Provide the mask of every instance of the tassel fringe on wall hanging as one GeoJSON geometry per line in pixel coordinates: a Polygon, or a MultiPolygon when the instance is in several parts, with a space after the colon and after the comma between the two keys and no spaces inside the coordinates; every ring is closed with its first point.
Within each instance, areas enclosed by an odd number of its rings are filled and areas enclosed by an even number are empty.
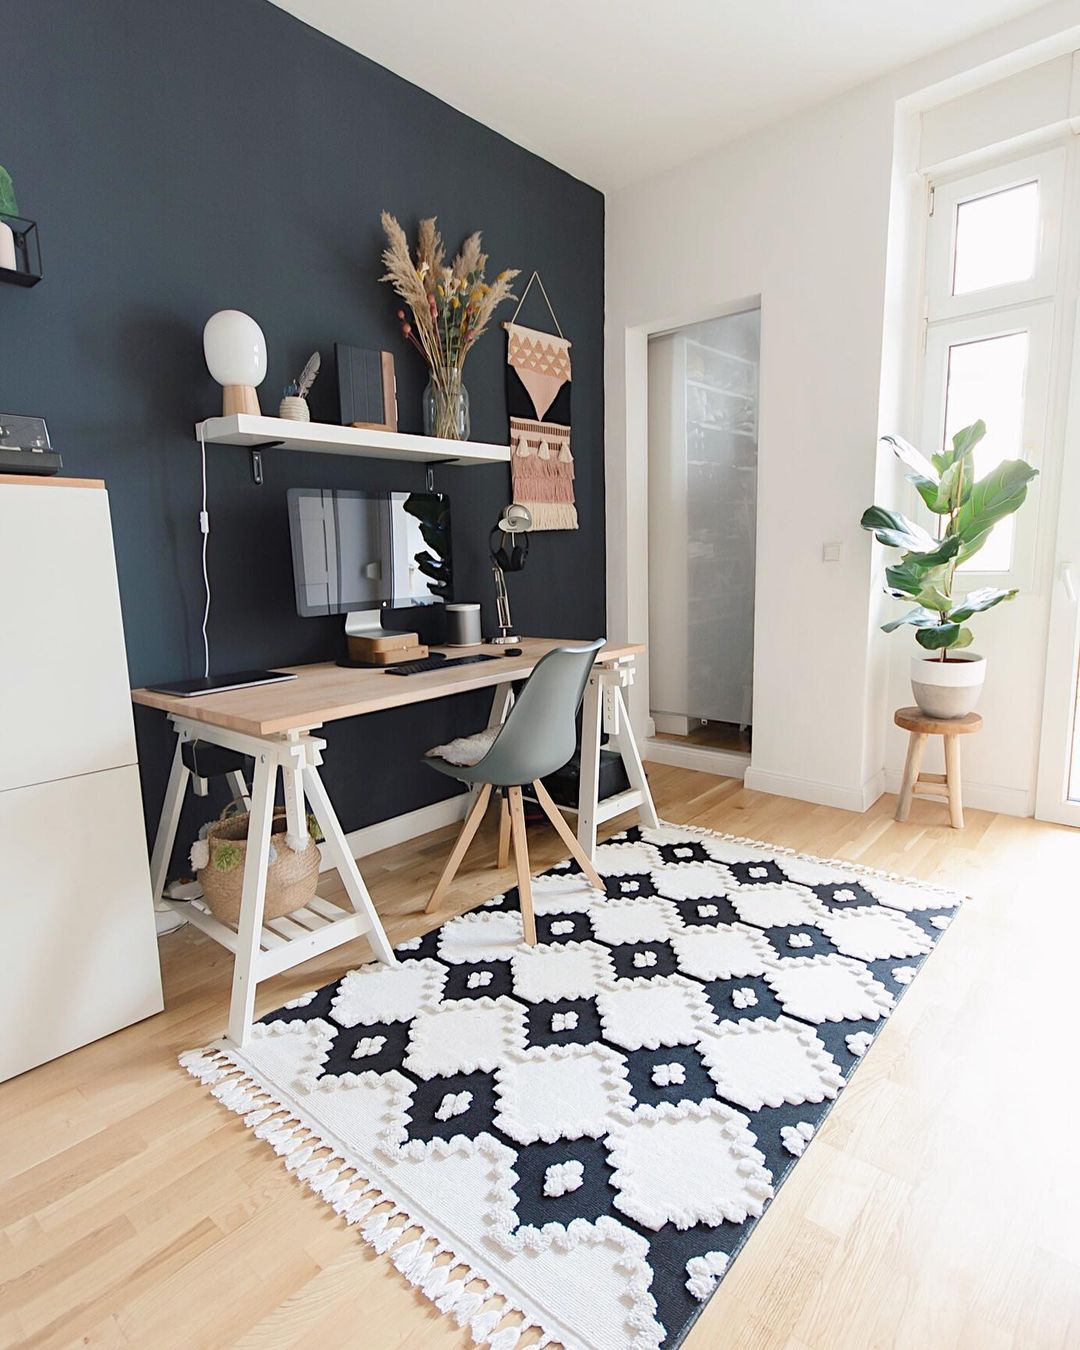
{"type": "Polygon", "coordinates": [[[513,500],[529,508],[535,530],[578,529],[574,492],[574,463],[571,451],[571,344],[563,335],[538,273],[534,271],[512,320],[504,325],[508,336],[508,369],[507,378],[513,500]],[[534,281],[538,283],[559,336],[517,325],[516,318],[534,281]]]}

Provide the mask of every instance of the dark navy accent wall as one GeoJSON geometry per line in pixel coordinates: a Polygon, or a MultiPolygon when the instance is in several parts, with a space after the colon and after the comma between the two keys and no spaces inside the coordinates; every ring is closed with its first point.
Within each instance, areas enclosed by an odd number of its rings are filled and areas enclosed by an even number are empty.
{"type": "MultiPolygon", "coordinates": [[[[33,290],[0,285],[0,410],[44,415],[69,475],[104,478],[108,484],[132,685],[202,672],[198,451],[192,423],[220,411],[220,395],[201,359],[201,326],[215,310],[233,306],[253,314],[267,336],[269,374],[259,393],[264,413],[275,414],[283,386],[317,346],[326,368],[312,396],[313,416],[334,420],[333,341],[394,350],[402,431],[419,431],[423,364],[397,333],[392,292],[379,283],[380,209],[393,210],[412,234],[419,216],[435,213],[450,246],[480,227],[494,267],[538,268],[574,348],[573,414],[580,532],[538,535],[526,571],[510,579],[515,617],[526,632],[587,638],[604,628],[603,388],[603,195],[262,0],[1,0],[0,161],[12,172],[21,210],[39,222],[46,278],[33,290]]],[[[264,487],[254,486],[243,448],[208,447],[212,666],[216,671],[324,659],[336,654],[341,621],[298,618],[293,599],[285,493],[293,485],[421,488],[422,468],[267,450],[264,487]]],[[[421,806],[453,792],[453,785],[416,763],[425,747],[483,723],[490,698],[473,695],[331,726],[324,773],[348,830],[421,806]]],[[[482,599],[488,626],[494,619],[486,534],[510,496],[509,469],[436,469],[436,487],[452,494],[458,599],[482,599]]],[[[475,439],[506,442],[505,339],[496,327],[479,344],[466,367],[475,439]]],[[[136,720],[148,818],[157,818],[171,747],[164,718],[141,711],[136,720]]],[[[544,326],[545,313],[531,295],[521,318],[544,326]]],[[[208,813],[203,803],[185,822],[185,834],[208,813]]],[[[73,664],[94,660],[92,652],[72,652],[73,664]]]]}

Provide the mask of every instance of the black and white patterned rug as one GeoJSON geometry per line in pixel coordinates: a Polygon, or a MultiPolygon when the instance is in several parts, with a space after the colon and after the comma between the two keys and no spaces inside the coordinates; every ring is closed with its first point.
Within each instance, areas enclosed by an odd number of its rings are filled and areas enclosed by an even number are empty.
{"type": "Polygon", "coordinates": [[[649,1350],[678,1344],[955,912],[959,897],[935,887],[687,827],[628,830],[597,849],[596,866],[607,882],[606,899],[589,888],[573,864],[560,865],[534,881],[539,945],[524,947],[515,890],[398,949],[400,965],[361,967],[263,1019],[242,1053],[220,1043],[182,1056],[183,1065],[286,1160],[286,1165],[443,1310],[491,1350],[511,1350],[528,1328],[531,1342],[585,1350],[649,1350]]]}

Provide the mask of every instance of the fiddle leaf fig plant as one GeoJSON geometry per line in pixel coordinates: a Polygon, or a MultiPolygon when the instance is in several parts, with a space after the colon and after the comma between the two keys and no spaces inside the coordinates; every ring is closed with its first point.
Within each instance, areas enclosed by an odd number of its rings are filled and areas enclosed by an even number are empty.
{"type": "Polygon", "coordinates": [[[955,594],[956,569],[980,551],[997,522],[1019,510],[1026,498],[1028,485],[1039,472],[1023,460],[1003,460],[981,479],[975,479],[971,453],[986,434],[986,424],[981,420],[955,433],[950,447],[928,458],[900,437],[882,437],[909,471],[907,475],[926,508],[940,520],[936,535],[897,512],[878,506],[868,507],[859,522],[882,544],[902,550],[900,561],[886,568],[886,593],[912,605],[904,615],[881,626],[888,633],[906,625],[914,628],[917,643],[929,652],[939,652],[943,662],[950,651],[968,647],[974,638],[966,620],[1017,595],[1017,588],[980,587],[963,595],[955,594]]]}

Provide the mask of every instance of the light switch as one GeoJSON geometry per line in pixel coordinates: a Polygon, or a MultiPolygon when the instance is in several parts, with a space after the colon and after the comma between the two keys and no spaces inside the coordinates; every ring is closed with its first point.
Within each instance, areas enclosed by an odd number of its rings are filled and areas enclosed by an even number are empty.
{"type": "Polygon", "coordinates": [[[827,542],[823,544],[822,555],[822,561],[827,563],[841,561],[842,555],[842,542],[827,542]]]}

